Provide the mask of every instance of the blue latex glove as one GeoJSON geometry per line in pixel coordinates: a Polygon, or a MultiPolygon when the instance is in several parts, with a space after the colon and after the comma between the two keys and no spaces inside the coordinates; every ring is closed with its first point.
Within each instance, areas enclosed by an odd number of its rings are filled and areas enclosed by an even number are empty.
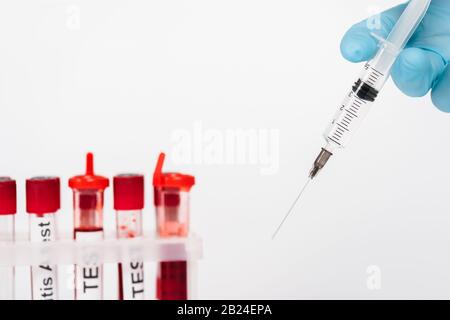
{"type": "MultiPolygon", "coordinates": [[[[432,100],[435,106],[445,112],[450,112],[450,0],[433,0],[427,14],[408,44],[399,56],[393,67],[391,74],[394,81],[398,88],[408,96],[417,97],[424,96],[432,89],[432,100]]],[[[393,26],[407,5],[403,4],[381,13],[381,30],[370,30],[366,21],[361,22],[353,26],[345,35],[341,44],[341,52],[346,59],[352,62],[359,62],[369,60],[376,54],[378,42],[370,33],[374,32],[386,39],[393,26]]]]}

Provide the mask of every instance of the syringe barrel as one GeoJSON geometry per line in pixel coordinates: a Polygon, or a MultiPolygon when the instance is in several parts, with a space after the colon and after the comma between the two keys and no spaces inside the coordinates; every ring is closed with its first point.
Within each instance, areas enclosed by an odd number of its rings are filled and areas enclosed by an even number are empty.
{"type": "Polygon", "coordinates": [[[363,120],[369,111],[379,92],[359,78],[354,84],[350,92],[348,93],[340,107],[336,113],[332,121],[324,132],[324,136],[327,143],[326,150],[332,153],[336,149],[345,147],[355,132],[360,126],[363,120]]]}
{"type": "Polygon", "coordinates": [[[411,0],[406,7],[399,19],[394,26],[386,40],[392,46],[398,50],[396,51],[401,51],[407,44],[426,14],[432,0],[411,0]]]}
{"type": "Polygon", "coordinates": [[[336,149],[345,147],[350,139],[360,126],[389,77],[393,65],[396,60],[398,55],[408,42],[422,20],[432,0],[411,0],[390,33],[386,40],[380,39],[380,49],[372,60],[365,64],[364,68],[360,76],[354,84],[351,91],[347,95],[326,130],[324,136],[327,142],[326,150],[332,153],[336,149]]]}

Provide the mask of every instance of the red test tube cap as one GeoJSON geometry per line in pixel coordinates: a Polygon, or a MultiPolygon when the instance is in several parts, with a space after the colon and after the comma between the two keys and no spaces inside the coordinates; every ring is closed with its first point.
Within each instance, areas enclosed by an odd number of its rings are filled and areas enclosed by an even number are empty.
{"type": "Polygon", "coordinates": [[[94,157],[92,153],[88,153],[86,156],[86,174],[82,175],[75,176],[69,179],[69,187],[73,189],[84,190],[105,190],[109,185],[109,179],[105,177],[96,175],[94,173],[94,157]]]}
{"type": "Polygon", "coordinates": [[[16,181],[8,177],[0,177],[0,215],[9,215],[16,214],[17,209],[16,204],[16,181]]]}
{"type": "Polygon", "coordinates": [[[54,213],[60,209],[60,179],[57,177],[34,177],[26,180],[26,209],[27,213],[31,214],[35,214],[54,213]]]}
{"type": "Polygon", "coordinates": [[[176,193],[171,193],[163,195],[160,191],[160,189],[174,189],[185,192],[189,192],[195,183],[195,177],[193,176],[180,173],[165,173],[162,171],[165,159],[165,153],[160,153],[155,169],[153,177],[154,195],[154,205],[157,206],[165,205],[174,207],[179,206],[180,202],[180,195],[176,193]]]}
{"type": "Polygon", "coordinates": [[[195,177],[193,176],[180,173],[163,173],[162,170],[165,158],[165,154],[161,153],[159,156],[153,177],[153,186],[156,188],[170,188],[179,189],[183,191],[189,192],[195,183],[195,177]]]}
{"type": "Polygon", "coordinates": [[[113,181],[114,191],[114,210],[142,210],[144,207],[144,176],[136,174],[122,174],[114,177],[113,181]]]}

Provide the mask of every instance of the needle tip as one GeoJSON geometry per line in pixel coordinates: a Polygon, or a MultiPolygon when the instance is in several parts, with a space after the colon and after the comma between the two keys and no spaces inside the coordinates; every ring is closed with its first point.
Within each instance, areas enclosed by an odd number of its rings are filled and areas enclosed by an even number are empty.
{"type": "Polygon", "coordinates": [[[274,240],[277,235],[286,221],[289,216],[295,207],[297,203],[299,200],[312,179],[310,178],[308,178],[308,179],[298,195],[287,212],[283,219],[276,230],[275,231],[272,237],[272,240],[274,240]]]}

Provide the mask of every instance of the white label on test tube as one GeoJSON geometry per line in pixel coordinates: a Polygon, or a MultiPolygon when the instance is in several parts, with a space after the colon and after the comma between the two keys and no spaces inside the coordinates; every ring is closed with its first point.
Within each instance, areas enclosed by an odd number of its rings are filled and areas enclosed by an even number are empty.
{"type": "Polygon", "coordinates": [[[143,262],[130,262],[128,263],[123,263],[121,266],[122,270],[122,274],[123,296],[124,300],[144,300],[144,277],[143,262]]]}
{"type": "MultiPolygon", "coordinates": [[[[39,265],[31,267],[32,287],[32,296],[33,300],[52,300],[57,299],[57,277],[56,266],[43,263],[39,265]]],[[[55,218],[53,214],[40,216],[34,215],[30,215],[30,242],[45,242],[54,241],[56,237],[55,218]]],[[[41,253],[45,255],[45,252],[41,253]]]]}
{"type": "MultiPolygon", "coordinates": [[[[75,266],[76,296],[77,300],[103,300],[103,265],[98,263],[99,259],[98,253],[87,251],[83,257],[84,264],[79,264],[75,266]]],[[[77,231],[75,235],[76,241],[85,242],[95,242],[103,239],[103,231],[77,231]]]]}

